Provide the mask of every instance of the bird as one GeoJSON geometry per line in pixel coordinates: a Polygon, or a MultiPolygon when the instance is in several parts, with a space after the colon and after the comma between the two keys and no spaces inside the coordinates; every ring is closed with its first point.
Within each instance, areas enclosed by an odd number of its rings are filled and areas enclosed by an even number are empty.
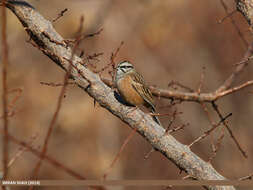
{"type": "MultiPolygon", "coordinates": [[[[143,105],[149,109],[151,109],[152,113],[156,113],[156,107],[155,109],[154,99],[151,92],[149,88],[146,84],[144,79],[141,74],[138,73],[130,62],[125,60],[119,63],[116,68],[115,83],[115,85],[120,95],[125,102],[133,106],[136,106],[143,105]]],[[[160,121],[157,116],[154,115],[152,116],[155,122],[161,126],[162,126],[160,121]]]]}

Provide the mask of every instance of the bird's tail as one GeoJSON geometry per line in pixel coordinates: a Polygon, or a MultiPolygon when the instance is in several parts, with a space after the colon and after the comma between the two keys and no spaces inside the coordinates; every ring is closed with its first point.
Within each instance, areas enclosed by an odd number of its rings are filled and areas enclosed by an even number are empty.
{"type": "MultiPolygon", "coordinates": [[[[162,125],[158,117],[159,116],[153,115],[152,117],[154,121],[160,125],[161,127],[162,125]]],[[[152,112],[152,113],[156,114],[156,111],[154,107],[153,106],[151,110],[152,112]]]]}

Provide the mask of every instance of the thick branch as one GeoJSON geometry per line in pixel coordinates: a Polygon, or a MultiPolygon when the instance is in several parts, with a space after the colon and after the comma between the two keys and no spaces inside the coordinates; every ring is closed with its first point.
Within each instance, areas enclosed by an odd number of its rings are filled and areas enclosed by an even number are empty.
{"type": "MultiPolygon", "coordinates": [[[[187,172],[192,177],[199,180],[224,180],[225,178],[221,175],[208,163],[202,160],[189,149],[189,147],[178,142],[175,138],[170,135],[164,135],[165,131],[163,128],[155,123],[150,115],[144,114],[141,110],[128,107],[120,103],[115,97],[115,92],[104,83],[103,83],[98,75],[92,72],[84,66],[80,64],[82,62],[81,58],[74,56],[72,60],[73,68],[71,72],[71,76],[74,81],[103,107],[119,118],[133,128],[147,140],[155,149],[159,151],[181,169],[187,172]]],[[[62,68],[66,71],[70,63],[71,57],[72,49],[66,45],[63,38],[55,31],[50,22],[46,20],[35,10],[30,6],[25,3],[17,3],[17,1],[9,1],[8,7],[20,20],[29,35],[39,47],[40,50],[62,68]]],[[[206,186],[206,188],[211,190],[222,189],[235,189],[231,186],[206,186]]]]}
{"type": "MultiPolygon", "coordinates": [[[[243,66],[240,64],[240,71],[237,69],[231,75],[217,91],[208,93],[188,92],[172,91],[172,90],[156,88],[157,87],[149,86],[149,87],[153,95],[160,98],[170,99],[174,99],[184,101],[204,102],[208,102],[210,103],[230,94],[240,90],[249,86],[253,85],[253,80],[249,81],[246,82],[238,86],[231,88],[229,88],[234,80],[235,80],[235,75],[242,70],[242,67],[246,67],[244,63],[243,66]]],[[[114,85],[112,81],[110,79],[106,78],[102,78],[102,81],[108,85],[108,86],[113,87],[114,85]]]]}

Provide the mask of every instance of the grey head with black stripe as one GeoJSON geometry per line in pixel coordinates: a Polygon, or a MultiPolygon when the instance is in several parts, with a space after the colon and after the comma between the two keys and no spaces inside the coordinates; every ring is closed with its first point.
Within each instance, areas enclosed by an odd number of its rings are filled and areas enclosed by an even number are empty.
{"type": "Polygon", "coordinates": [[[126,74],[131,72],[134,71],[134,68],[132,64],[128,61],[124,61],[120,62],[117,66],[116,73],[116,80],[120,79],[121,78],[126,74]]]}

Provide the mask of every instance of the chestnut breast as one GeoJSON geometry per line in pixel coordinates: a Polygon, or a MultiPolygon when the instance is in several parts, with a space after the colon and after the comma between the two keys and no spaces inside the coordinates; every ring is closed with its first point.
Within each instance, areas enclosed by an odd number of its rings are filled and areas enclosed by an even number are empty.
{"type": "Polygon", "coordinates": [[[145,103],[144,99],[139,95],[133,87],[132,84],[132,78],[128,75],[125,76],[125,77],[118,80],[117,83],[117,87],[120,94],[123,99],[128,103],[132,105],[140,105],[145,103]]]}

